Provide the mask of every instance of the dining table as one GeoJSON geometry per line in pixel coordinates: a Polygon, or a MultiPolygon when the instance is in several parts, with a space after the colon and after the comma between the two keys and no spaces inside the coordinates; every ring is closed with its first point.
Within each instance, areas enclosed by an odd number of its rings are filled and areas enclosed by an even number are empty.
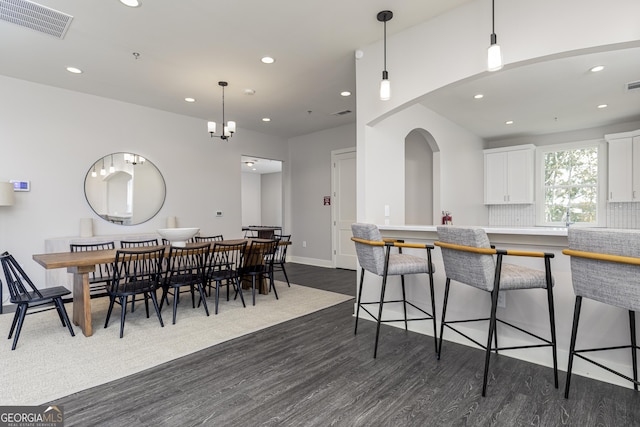
{"type": "MultiPolygon", "coordinates": [[[[89,274],[95,271],[97,265],[115,262],[118,249],[103,250],[76,252],[65,252],[34,254],[32,259],[46,269],[66,268],[73,276],[73,313],[72,320],[74,324],[80,327],[84,335],[88,337],[93,334],[89,280],[89,274]]],[[[264,241],[264,239],[249,238],[247,239],[234,239],[224,240],[220,243],[237,244],[254,240],[259,241],[264,241]]],[[[169,245],[165,245],[165,258],[169,253],[169,245]]],[[[279,244],[290,244],[290,242],[282,242],[279,244]]],[[[146,250],[154,247],[145,247],[146,250]]]]}

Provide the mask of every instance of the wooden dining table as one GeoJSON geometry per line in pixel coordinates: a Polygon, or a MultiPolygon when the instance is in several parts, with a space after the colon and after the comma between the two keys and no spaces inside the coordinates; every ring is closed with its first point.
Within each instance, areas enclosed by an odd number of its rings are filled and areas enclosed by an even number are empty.
{"type": "MultiPolygon", "coordinates": [[[[35,254],[31,258],[46,269],[66,268],[69,273],[73,274],[73,321],[75,325],[79,326],[85,336],[91,336],[93,332],[89,286],[89,274],[95,271],[97,265],[102,264],[106,264],[115,262],[117,249],[111,250],[103,250],[76,252],[67,252],[35,254]]],[[[241,239],[225,240],[221,243],[229,243],[236,244],[255,240],[259,241],[263,239],[241,239]]],[[[168,256],[170,246],[166,245],[165,256],[168,256]]],[[[290,242],[281,242],[281,244],[290,244],[290,242]]],[[[143,249],[151,249],[154,247],[146,247],[143,249]]]]}

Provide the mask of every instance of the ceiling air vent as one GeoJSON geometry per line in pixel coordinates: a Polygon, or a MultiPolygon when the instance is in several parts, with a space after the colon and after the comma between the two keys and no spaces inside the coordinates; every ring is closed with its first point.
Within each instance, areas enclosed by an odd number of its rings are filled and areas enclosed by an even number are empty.
{"type": "Polygon", "coordinates": [[[348,114],[349,114],[353,111],[349,110],[343,110],[331,114],[331,115],[338,116],[342,116],[348,114]]]}
{"type": "Polygon", "coordinates": [[[626,84],[627,91],[637,90],[640,89],[640,81],[634,81],[636,82],[631,82],[626,84]]]}
{"type": "Polygon", "coordinates": [[[70,25],[73,18],[72,16],[38,4],[27,0],[0,0],[0,19],[15,24],[62,39],[65,35],[70,25]]]}

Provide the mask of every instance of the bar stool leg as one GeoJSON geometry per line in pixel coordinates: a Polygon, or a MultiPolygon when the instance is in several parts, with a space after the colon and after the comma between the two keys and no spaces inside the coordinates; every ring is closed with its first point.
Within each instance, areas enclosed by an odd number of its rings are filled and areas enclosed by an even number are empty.
{"type": "Polygon", "coordinates": [[[635,317],[635,313],[633,310],[629,310],[630,331],[631,335],[631,340],[632,362],[633,368],[634,390],[638,392],[638,377],[637,356],[636,347],[637,349],[636,332],[635,317]]]}
{"type": "Polygon", "coordinates": [[[580,296],[576,296],[572,332],[570,346],[567,374],[565,385],[565,392],[564,396],[567,400],[569,393],[570,383],[572,368],[573,361],[575,350],[576,339],[577,333],[580,314],[582,297],[580,296]]]}
{"type": "MultiPolygon", "coordinates": [[[[436,320],[435,297],[434,290],[433,275],[429,273],[430,288],[430,292],[432,311],[432,316],[434,336],[434,341],[435,351],[438,355],[438,340],[436,320]]],[[[432,265],[431,264],[430,259],[428,264],[432,265]]]]}
{"type": "Polygon", "coordinates": [[[554,373],[554,383],[556,390],[559,386],[558,377],[557,348],[555,318],[555,313],[553,291],[553,284],[550,263],[550,258],[545,258],[546,283],[547,289],[548,304],[552,346],[552,350],[554,373]]]}
{"type": "Polygon", "coordinates": [[[447,306],[450,287],[450,278],[446,278],[445,291],[443,303],[442,316],[440,333],[439,340],[439,344],[437,350],[437,355],[438,353],[437,359],[440,360],[442,348],[443,340],[443,335],[445,323],[446,308],[447,306]]]}
{"type": "Polygon", "coordinates": [[[375,341],[374,354],[374,360],[377,355],[377,348],[379,339],[379,335],[381,323],[381,319],[383,310],[384,299],[386,288],[387,275],[385,274],[383,278],[381,293],[377,323],[376,337],[375,341]]]}
{"type": "Polygon", "coordinates": [[[485,398],[488,379],[488,373],[490,361],[491,349],[491,344],[496,327],[496,316],[497,302],[499,289],[496,285],[492,294],[492,301],[489,332],[486,351],[485,354],[485,365],[484,370],[483,383],[482,396],[485,398]]]}
{"type": "Polygon", "coordinates": [[[401,285],[402,289],[403,305],[404,316],[405,330],[406,332],[408,330],[407,311],[406,297],[405,286],[404,275],[401,275],[401,285]]]}
{"type": "Polygon", "coordinates": [[[365,272],[364,268],[362,268],[358,294],[357,305],[355,323],[354,335],[358,334],[357,333],[359,314],[361,302],[361,298],[363,285],[364,273],[365,272]]]}

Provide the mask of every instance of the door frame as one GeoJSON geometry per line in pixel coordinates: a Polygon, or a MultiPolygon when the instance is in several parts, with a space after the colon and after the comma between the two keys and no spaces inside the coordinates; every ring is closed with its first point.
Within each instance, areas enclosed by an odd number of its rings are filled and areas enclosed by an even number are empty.
{"type": "MultiPolygon", "coordinates": [[[[332,267],[336,269],[338,229],[337,223],[336,204],[335,202],[336,198],[336,190],[338,186],[336,175],[336,156],[352,152],[356,155],[356,146],[347,148],[334,150],[331,151],[331,197],[332,201],[331,206],[331,237],[332,267]]],[[[356,182],[354,182],[355,185],[357,190],[356,182]]],[[[356,179],[357,181],[357,174],[356,179]]]]}

